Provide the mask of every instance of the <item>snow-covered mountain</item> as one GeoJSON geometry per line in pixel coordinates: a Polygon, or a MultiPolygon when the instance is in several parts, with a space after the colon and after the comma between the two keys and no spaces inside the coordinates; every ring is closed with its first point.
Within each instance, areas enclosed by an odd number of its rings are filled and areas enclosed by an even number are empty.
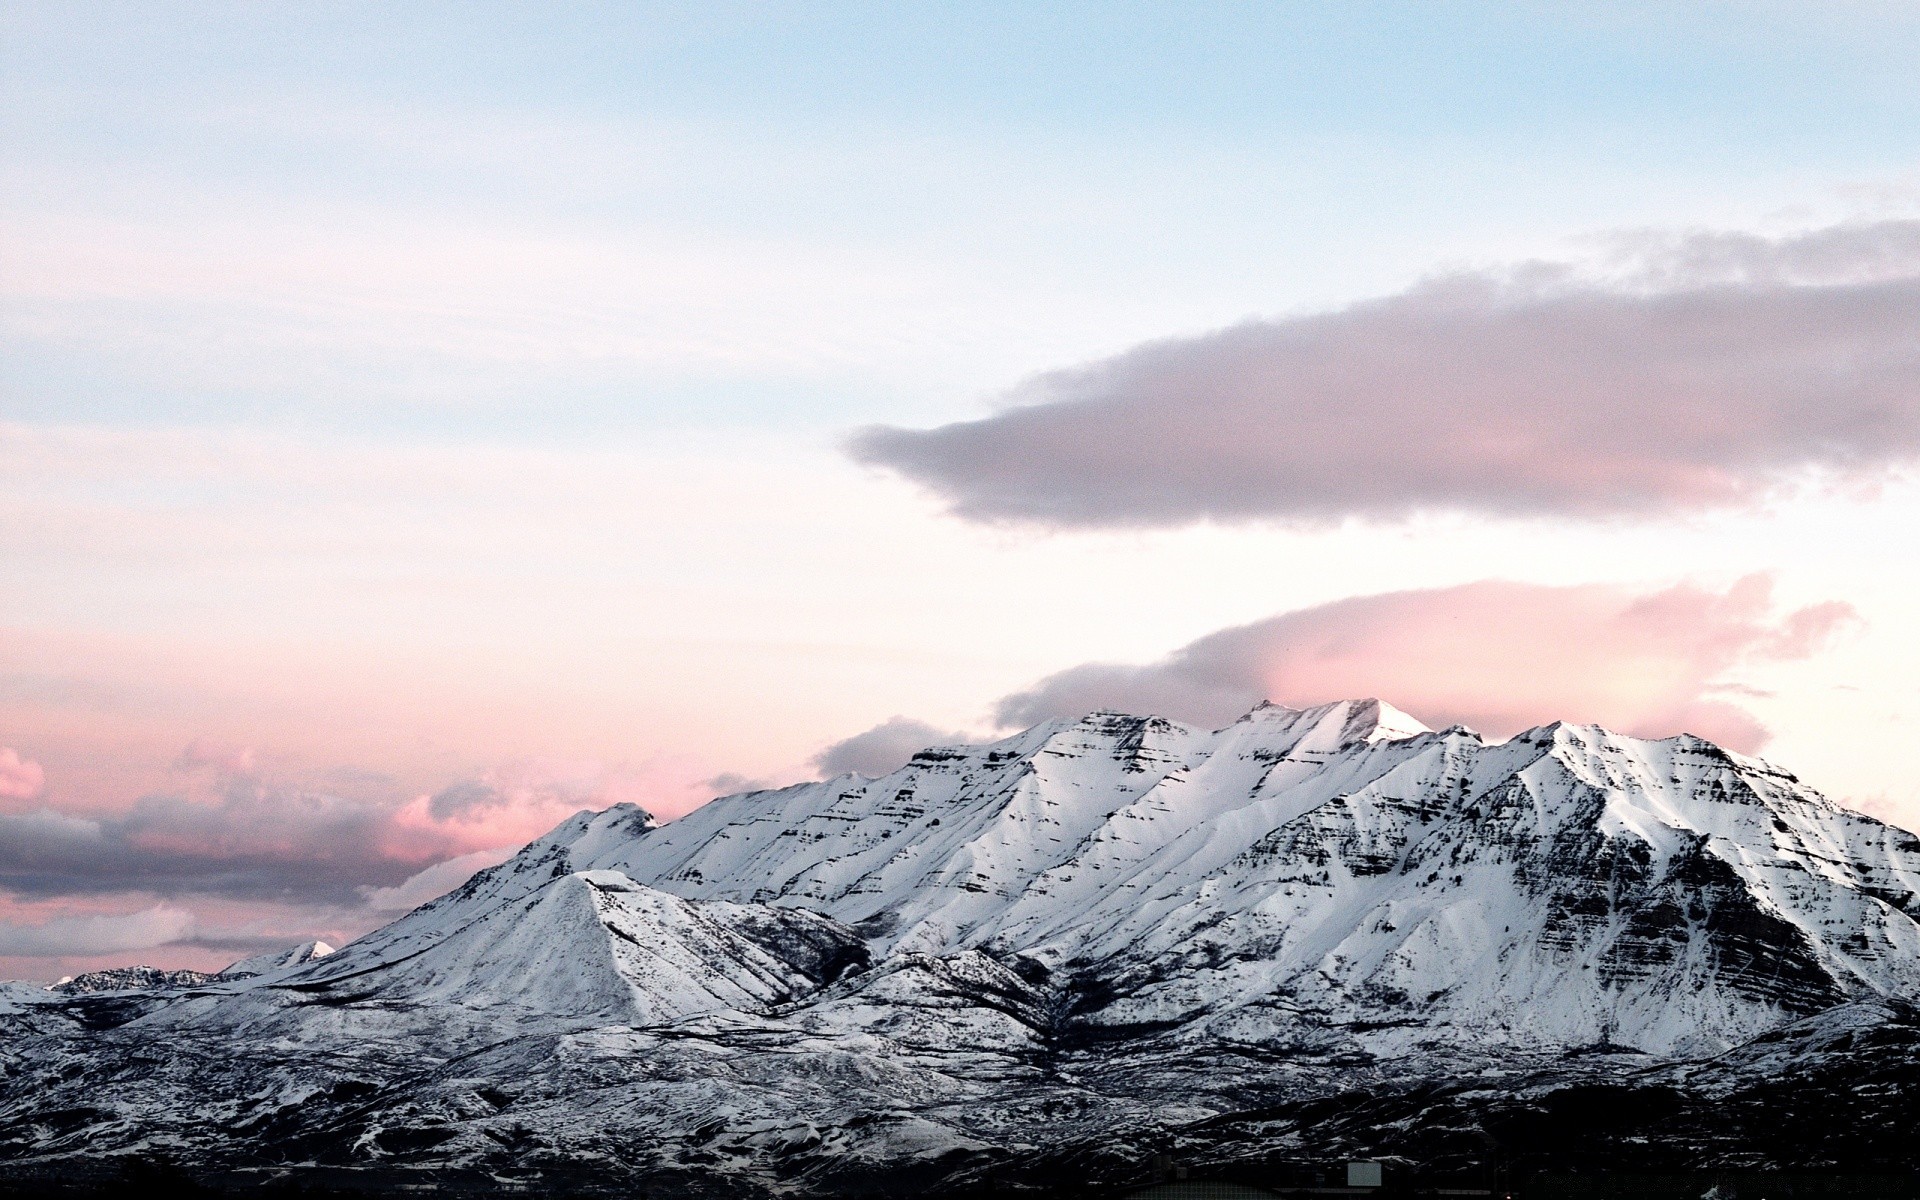
{"type": "Polygon", "coordinates": [[[552,888],[555,874],[647,887],[687,899],[823,914],[857,931],[874,957],[978,951],[1099,979],[1110,998],[1087,1018],[1108,1025],[1202,1021],[1240,1036],[1301,1020],[1394,1021],[1396,1028],[1551,1045],[1612,1041],[1655,1051],[1718,1049],[1850,998],[1920,993],[1920,838],[1833,805],[1783,771],[1688,737],[1648,743],[1588,727],[1550,726],[1492,746],[1464,728],[1434,732],[1375,700],[1298,711],[1266,705],[1218,733],[1112,713],[1040,727],[996,745],[929,749],[884,779],[849,777],[720,799],[663,828],[629,805],[575,818],[509,863],[347,950],[333,975],[469,930],[482,915],[552,888]]]}
{"type": "Polygon", "coordinates": [[[312,940],[289,949],[270,951],[234,962],[218,973],[219,978],[234,979],[260,976],[301,966],[332,954],[336,948],[323,941],[312,940]]]}
{"type": "Polygon", "coordinates": [[[62,979],[51,986],[48,990],[71,995],[130,990],[189,987],[207,982],[216,977],[207,973],[189,970],[165,970],[145,965],[104,969],[62,979]]]}
{"type": "MultiPolygon", "coordinates": [[[[1920,838],[1832,804],[1782,770],[1688,736],[1652,742],[1558,724],[1494,744],[1461,727],[1436,732],[1371,699],[1299,711],[1266,704],[1218,732],[1114,712],[1043,725],[992,745],[928,748],[899,771],[722,798],[666,826],[631,805],[576,815],[508,862],[331,955],[302,954],[187,988],[41,1013],[9,1050],[0,1117],[25,1130],[0,1153],[44,1165],[165,1140],[224,1163],[300,1160],[362,1170],[420,1163],[503,1170],[593,1169],[619,1179],[724,1177],[738,1184],[816,1191],[906,1171],[953,1186],[1068,1156],[1110,1156],[1115,1179],[1150,1145],[1221,1145],[1193,1133],[1339,1092],[1490,1078],[1506,1098],[1657,1069],[1683,1072],[1667,1090],[1708,1089],[1709,1064],[1811,1021],[1903,1029],[1920,988],[1920,838]],[[164,1064],[141,1078],[99,1086],[108,1061],[137,1049],[164,1064]],[[13,1081],[58,1063],[74,1090],[17,1088],[13,1081]],[[65,1102],[93,1114],[55,1128],[33,1116],[65,1102]]],[[[1305,1154],[1317,1136],[1297,1121],[1234,1144],[1305,1154]]]]}

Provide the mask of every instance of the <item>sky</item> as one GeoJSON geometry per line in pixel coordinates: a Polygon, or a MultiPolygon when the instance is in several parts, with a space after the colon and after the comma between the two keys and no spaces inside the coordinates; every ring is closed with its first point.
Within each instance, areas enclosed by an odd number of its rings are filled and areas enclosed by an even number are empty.
{"type": "Polygon", "coordinates": [[[0,975],[37,980],[128,962],[203,969],[317,936],[338,944],[453,885],[579,809],[630,800],[670,819],[720,793],[897,765],[912,750],[1111,706],[1219,726],[1254,704],[1378,695],[1435,726],[1463,722],[1494,738],[1562,718],[1655,738],[1688,731],[1779,763],[1844,805],[1920,828],[1920,782],[1910,764],[1920,682],[1920,88],[1920,8],[1898,3],[775,5],[40,3],[0,3],[0,975]]]}

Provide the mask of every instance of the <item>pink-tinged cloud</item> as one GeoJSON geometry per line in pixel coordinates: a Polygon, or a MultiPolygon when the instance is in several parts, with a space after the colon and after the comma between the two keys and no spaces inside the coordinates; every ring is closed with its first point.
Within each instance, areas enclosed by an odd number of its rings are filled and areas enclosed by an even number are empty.
{"type": "Polygon", "coordinates": [[[637,767],[608,767],[597,762],[541,758],[513,760],[455,782],[430,795],[418,797],[394,815],[394,830],[401,836],[415,836],[430,844],[449,844],[464,853],[523,843],[543,834],[565,818],[583,809],[602,809],[616,803],[633,802],[662,817],[678,816],[709,797],[682,763],[656,762],[637,767]]]}
{"type": "Polygon", "coordinates": [[[119,810],[82,810],[46,805],[0,812],[0,890],[27,899],[142,895],[319,906],[337,914],[367,911],[370,895],[387,905],[448,875],[447,861],[475,862],[536,838],[573,813],[629,800],[670,817],[710,797],[690,764],[662,760],[634,770],[553,759],[512,761],[412,799],[383,777],[339,768],[285,780],[259,769],[252,752],[197,743],[175,761],[174,787],[140,796],[119,810]]]}
{"type": "Polygon", "coordinates": [[[877,426],[854,436],[851,454],[928,487],[966,519],[1063,527],[1136,527],[1257,519],[1313,524],[1349,518],[1396,519],[1421,511],[1587,517],[1653,515],[1751,503],[1810,477],[1868,486],[1920,457],[1920,221],[1846,226],[1776,241],[1732,235],[1638,239],[1629,273],[1602,280],[1539,264],[1500,274],[1459,275],[1333,313],[1251,322],[1205,336],[1155,342],[1102,362],[1042,376],[1014,392],[1011,407],[986,418],[921,431],[877,426]]]}
{"type": "Polygon", "coordinates": [[[851,772],[873,777],[887,774],[904,765],[917,752],[929,746],[963,744],[977,739],[964,732],[944,731],[920,721],[897,715],[877,726],[830,745],[817,754],[811,762],[829,776],[851,772]]]}
{"type": "Polygon", "coordinates": [[[257,757],[253,747],[233,745],[210,739],[194,739],[182,752],[173,765],[175,770],[188,772],[207,769],[234,776],[250,776],[257,770],[257,757]]]}
{"type": "Polygon", "coordinates": [[[44,771],[38,763],[23,758],[12,748],[0,747],[0,798],[24,800],[31,799],[39,794],[44,784],[44,771]]]}
{"type": "Polygon", "coordinates": [[[1757,718],[1727,697],[1740,694],[1726,677],[1741,664],[1808,657],[1856,614],[1838,601],[1777,613],[1768,577],[1755,575],[1721,591],[1686,585],[1646,593],[1605,585],[1558,587],[1498,581],[1350,598],[1210,634],[1147,665],[1084,664],[1058,673],[998,703],[997,719],[1009,727],[1106,708],[1163,715],[1211,726],[1224,725],[1264,698],[1300,706],[1359,696],[1379,696],[1436,727],[1459,723],[1497,737],[1558,720],[1600,724],[1624,733],[1656,738],[1688,731],[1739,751],[1756,751],[1769,736],[1757,718]]]}
{"type": "Polygon", "coordinates": [[[553,759],[509,761],[425,795],[412,796],[386,775],[343,767],[305,770],[289,778],[246,747],[202,739],[153,767],[166,786],[117,807],[60,802],[0,807],[0,946],[0,971],[35,978],[137,961],[203,969],[319,936],[338,944],[450,888],[580,810],[631,801],[671,817],[713,796],[700,780],[712,767],[665,758],[631,768],[553,759]],[[135,937],[130,912],[147,912],[156,901],[200,920],[189,931],[135,937]]]}

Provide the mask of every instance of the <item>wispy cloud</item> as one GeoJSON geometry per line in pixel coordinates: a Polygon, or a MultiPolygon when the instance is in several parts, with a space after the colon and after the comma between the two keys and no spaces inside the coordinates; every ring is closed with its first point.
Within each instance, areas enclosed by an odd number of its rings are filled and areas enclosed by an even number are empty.
{"type": "Polygon", "coordinates": [[[1105,707],[1164,715],[1218,727],[1265,698],[1298,705],[1376,695],[1439,727],[1458,722],[1499,737],[1556,720],[1599,723],[1624,733],[1658,737],[1689,731],[1743,752],[1759,748],[1768,732],[1752,714],[1727,699],[1726,673],[1746,662],[1806,658],[1855,615],[1849,606],[1835,601],[1777,613],[1768,577],[1751,576],[1722,591],[1686,585],[1651,592],[1599,585],[1557,587],[1496,581],[1351,598],[1212,633],[1145,665],[1087,664],[1065,670],[999,702],[996,715],[1003,725],[1021,725],[1105,707]]]}
{"type": "Polygon", "coordinates": [[[925,485],[968,519],[1059,527],[1150,526],[1257,519],[1313,524],[1441,510],[1501,515],[1645,516],[1754,502],[1813,473],[1868,485],[1920,456],[1920,221],[1849,225],[1777,240],[1742,235],[1638,236],[1614,240],[1612,257],[1583,271],[1547,264],[1437,279],[1397,295],[1325,314],[1248,323],[1202,337],[1150,343],[1113,359],[1039,377],[1013,393],[1012,406],[990,417],[926,430],[872,427],[852,439],[852,455],[925,485]]]}

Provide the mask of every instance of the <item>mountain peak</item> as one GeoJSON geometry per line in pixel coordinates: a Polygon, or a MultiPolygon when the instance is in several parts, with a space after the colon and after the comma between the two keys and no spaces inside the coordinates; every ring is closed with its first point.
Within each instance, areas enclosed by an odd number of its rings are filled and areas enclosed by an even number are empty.
{"type": "Polygon", "coordinates": [[[1343,702],[1349,713],[1349,720],[1357,730],[1364,729],[1363,739],[1372,742],[1403,739],[1433,732],[1431,728],[1411,715],[1377,698],[1365,698],[1343,702]]]}
{"type": "Polygon", "coordinates": [[[1366,697],[1340,700],[1300,709],[1263,699],[1242,721],[1275,721],[1287,726],[1328,730],[1340,744],[1399,740],[1434,732],[1429,727],[1409,714],[1377,698],[1366,697]]]}

